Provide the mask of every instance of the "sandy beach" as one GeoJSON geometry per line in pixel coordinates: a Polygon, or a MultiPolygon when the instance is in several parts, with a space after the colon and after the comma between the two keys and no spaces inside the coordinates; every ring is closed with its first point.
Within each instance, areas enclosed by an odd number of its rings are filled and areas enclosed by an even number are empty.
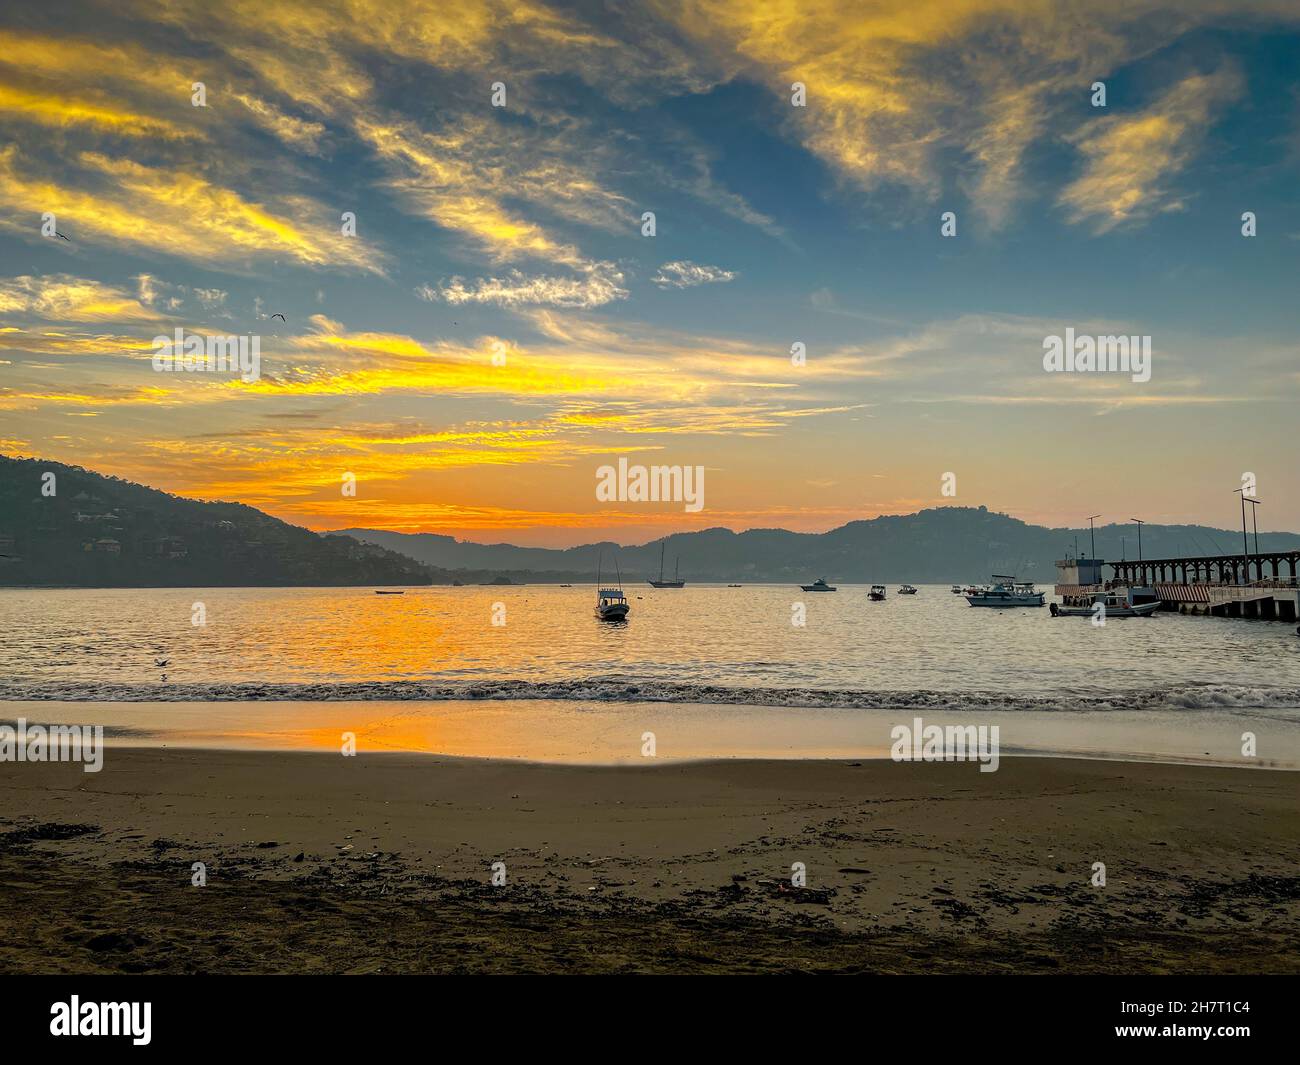
{"type": "Polygon", "coordinates": [[[10,931],[0,946],[0,971],[11,973],[776,972],[1300,972],[1300,774],[1270,770],[1053,758],[1007,758],[996,773],[981,774],[973,764],[899,764],[885,760],[741,760],[634,766],[584,766],[403,754],[332,754],[114,747],[101,774],[63,763],[0,766],[0,886],[10,931]],[[792,863],[806,867],[806,888],[790,885],[792,863]],[[206,865],[207,886],[191,886],[194,862],[206,865]],[[506,885],[490,883],[495,862],[505,862],[506,885]],[[1105,863],[1106,886],[1092,885],[1096,862],[1105,863]]]}

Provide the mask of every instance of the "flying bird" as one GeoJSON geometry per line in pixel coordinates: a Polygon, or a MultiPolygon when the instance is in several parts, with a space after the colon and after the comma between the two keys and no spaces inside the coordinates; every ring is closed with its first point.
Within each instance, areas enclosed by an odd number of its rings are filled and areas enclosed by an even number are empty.
{"type": "Polygon", "coordinates": [[[279,318],[283,321],[287,322],[284,315],[279,313],[277,313],[270,316],[272,318],[270,319],[279,318]]]}
{"type": "Polygon", "coordinates": [[[63,234],[55,230],[55,235],[66,241],[71,242],[69,238],[63,234]]]}

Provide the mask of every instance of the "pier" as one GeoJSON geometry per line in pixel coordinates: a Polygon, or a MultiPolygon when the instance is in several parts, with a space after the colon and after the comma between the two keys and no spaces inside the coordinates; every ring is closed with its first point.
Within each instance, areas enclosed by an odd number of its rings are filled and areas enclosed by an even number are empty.
{"type": "Polygon", "coordinates": [[[1300,619],[1300,583],[1296,580],[1300,562],[1300,551],[1114,561],[1079,558],[1056,561],[1059,575],[1055,591],[1068,605],[1088,605],[1095,596],[1124,590],[1132,602],[1160,601],[1162,610],[1217,616],[1266,618],[1289,621],[1300,619]],[[1101,567],[1110,566],[1113,578],[1105,580],[1101,567]]]}

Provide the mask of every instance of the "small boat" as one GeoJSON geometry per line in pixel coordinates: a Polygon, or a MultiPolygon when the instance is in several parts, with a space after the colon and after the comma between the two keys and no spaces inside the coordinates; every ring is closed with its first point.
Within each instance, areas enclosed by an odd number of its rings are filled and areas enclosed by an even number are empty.
{"type": "Polygon", "coordinates": [[[675,559],[675,573],[673,579],[664,579],[664,551],[666,544],[666,539],[661,545],[661,562],[658,580],[647,580],[651,586],[657,588],[684,588],[686,582],[678,577],[677,568],[679,560],[675,559]]]}
{"type": "Polygon", "coordinates": [[[882,585],[872,585],[869,592],[869,598],[873,601],[884,601],[886,598],[886,588],[882,585]]]}
{"type": "Polygon", "coordinates": [[[596,616],[605,621],[624,621],[628,614],[630,606],[621,587],[621,574],[618,574],[618,586],[609,588],[600,588],[600,562],[598,558],[596,616]]]}
{"type": "Polygon", "coordinates": [[[1093,616],[1097,614],[1096,607],[1099,602],[1104,605],[1100,616],[1108,620],[1112,618],[1147,617],[1155,613],[1161,605],[1159,600],[1142,603],[1130,603],[1126,594],[1096,594],[1090,606],[1071,606],[1053,603],[1049,606],[1052,617],[1093,616]]]}
{"type": "Polygon", "coordinates": [[[380,595],[403,595],[405,590],[375,590],[375,594],[380,595]]]}
{"type": "Polygon", "coordinates": [[[740,584],[728,584],[727,587],[732,588],[739,588],[743,586],[740,584]]]}
{"type": "Polygon", "coordinates": [[[836,586],[832,586],[827,583],[824,578],[820,578],[809,585],[800,585],[801,589],[806,592],[833,592],[837,591],[836,586]]]}
{"type": "Polygon", "coordinates": [[[1010,576],[993,574],[991,584],[979,589],[970,589],[966,597],[971,607],[990,607],[997,608],[1020,607],[1040,607],[1045,605],[1045,593],[1037,591],[1033,582],[1017,582],[1010,576]]]}
{"type": "Polygon", "coordinates": [[[899,589],[899,595],[916,595],[918,590],[916,587],[909,584],[903,584],[899,589]]]}
{"type": "Polygon", "coordinates": [[[615,588],[598,589],[598,595],[596,609],[596,615],[603,620],[612,621],[622,621],[626,619],[630,607],[622,590],[615,588]]]}
{"type": "Polygon", "coordinates": [[[952,585],[951,588],[951,593],[955,595],[959,595],[963,594],[963,588],[959,585],[952,585]]]}

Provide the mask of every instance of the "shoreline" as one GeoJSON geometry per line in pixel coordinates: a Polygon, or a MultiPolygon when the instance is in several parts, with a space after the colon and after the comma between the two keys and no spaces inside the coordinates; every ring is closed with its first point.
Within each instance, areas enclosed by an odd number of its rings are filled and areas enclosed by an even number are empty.
{"type": "Polygon", "coordinates": [[[1287,772],[1025,757],[982,775],[971,765],[877,761],[741,760],[606,767],[415,755],[216,751],[121,747],[98,775],[69,764],[5,765],[0,771],[0,869],[15,926],[0,948],[0,972],[663,972],[850,971],[897,972],[1300,972],[1299,777],[1287,772]],[[195,861],[205,863],[206,886],[191,886],[195,861]],[[790,884],[794,862],[805,864],[806,886],[790,884]],[[505,862],[506,885],[491,885],[495,862],[505,862]],[[1094,885],[1096,861],[1106,864],[1106,886],[1094,885]]]}
{"type": "Polygon", "coordinates": [[[222,750],[340,751],[345,735],[355,736],[355,750],[576,765],[643,765],[648,762],[695,763],[716,760],[889,760],[894,726],[913,726],[918,717],[926,724],[998,728],[1001,758],[1045,757],[1153,764],[1174,764],[1300,770],[1300,711],[1241,708],[1081,711],[802,708],[748,704],[629,702],[571,699],[341,700],[132,702],[44,700],[0,701],[0,726],[23,718],[30,724],[103,725],[106,746],[222,750]],[[1243,755],[1243,735],[1254,734],[1256,755],[1243,755]],[[654,735],[654,758],[644,754],[646,735],[654,735]]]}

